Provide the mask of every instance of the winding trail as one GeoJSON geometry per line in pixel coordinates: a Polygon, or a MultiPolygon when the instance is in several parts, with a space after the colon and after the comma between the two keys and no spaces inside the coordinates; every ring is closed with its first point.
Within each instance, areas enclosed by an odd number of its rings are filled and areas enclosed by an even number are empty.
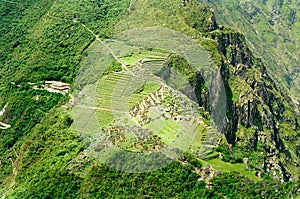
{"type": "MultiPolygon", "coordinates": [[[[11,126],[10,124],[6,124],[2,122],[0,122],[0,129],[4,130],[12,127],[11,126]]],[[[5,113],[6,109],[6,107],[7,107],[9,103],[6,103],[6,104],[2,110],[0,112],[0,116],[1,116],[5,113]]]]}
{"type": "Polygon", "coordinates": [[[6,107],[7,107],[9,103],[6,103],[6,104],[0,112],[0,116],[1,116],[5,113],[6,107]]]}
{"type": "Polygon", "coordinates": [[[119,62],[122,66],[122,67],[125,71],[129,71],[129,70],[125,64],[117,57],[111,48],[100,39],[98,35],[95,34],[92,30],[88,28],[85,24],[81,23],[81,25],[93,35],[96,39],[98,41],[109,50],[111,54],[117,62],[119,62]]]}
{"type": "Polygon", "coordinates": [[[13,168],[12,177],[12,181],[10,185],[4,193],[2,193],[1,199],[5,199],[8,193],[11,192],[16,182],[15,181],[17,174],[18,173],[16,167],[15,168],[14,163],[12,159],[11,158],[13,168]]]}
{"type": "Polygon", "coordinates": [[[3,123],[4,122],[0,122],[0,129],[5,130],[11,128],[11,125],[3,123]]]}

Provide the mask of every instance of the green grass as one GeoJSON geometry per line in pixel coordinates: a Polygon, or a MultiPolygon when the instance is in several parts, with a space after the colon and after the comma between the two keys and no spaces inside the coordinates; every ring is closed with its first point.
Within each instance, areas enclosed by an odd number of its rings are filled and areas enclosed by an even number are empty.
{"type": "Polygon", "coordinates": [[[199,125],[197,128],[194,140],[193,139],[193,143],[191,147],[192,149],[196,150],[200,148],[202,144],[202,139],[204,134],[207,134],[207,130],[203,125],[199,125]]]}
{"type": "Polygon", "coordinates": [[[159,122],[155,125],[159,125],[157,126],[162,128],[157,132],[157,135],[161,138],[164,143],[168,145],[169,144],[175,139],[176,139],[176,134],[177,136],[180,132],[179,133],[180,127],[180,125],[170,120],[163,121],[159,120],[159,122]]]}
{"type": "Polygon", "coordinates": [[[149,53],[140,53],[138,54],[134,54],[134,58],[135,56],[136,58],[141,60],[148,61],[159,59],[163,59],[167,57],[166,56],[162,56],[149,53]]]}
{"type": "Polygon", "coordinates": [[[124,57],[118,58],[126,65],[134,66],[138,63],[138,59],[136,57],[130,56],[126,56],[128,57],[124,57]]]}
{"type": "Polygon", "coordinates": [[[141,101],[145,98],[150,94],[156,91],[156,90],[162,85],[156,82],[151,82],[147,81],[146,83],[141,86],[139,90],[132,94],[129,101],[130,105],[130,107],[134,107],[137,103],[141,101]]]}
{"type": "Polygon", "coordinates": [[[179,133],[181,127],[178,123],[171,120],[165,120],[157,119],[155,120],[149,124],[144,125],[143,128],[145,128],[149,129],[161,138],[164,143],[168,145],[169,143],[170,145],[172,141],[176,139],[176,137],[179,133]]]}
{"type": "MultiPolygon", "coordinates": [[[[238,104],[240,101],[239,99],[241,94],[246,92],[247,91],[252,90],[252,88],[246,83],[241,79],[240,78],[236,78],[232,76],[230,76],[229,81],[229,85],[232,91],[232,101],[238,104]]],[[[249,97],[251,97],[250,95],[249,97]]]]}
{"type": "Polygon", "coordinates": [[[115,117],[111,111],[107,111],[97,110],[96,113],[97,118],[100,126],[100,128],[104,128],[106,127],[114,121],[115,117]]]}
{"type": "Polygon", "coordinates": [[[202,161],[204,166],[205,165],[209,164],[212,165],[214,169],[219,170],[223,172],[234,172],[232,171],[238,172],[248,177],[249,179],[257,181],[261,179],[256,176],[254,171],[248,171],[243,163],[239,163],[233,164],[225,162],[218,158],[210,160],[209,160],[206,162],[202,161]]]}
{"type": "Polygon", "coordinates": [[[118,88],[122,88],[126,85],[128,77],[130,76],[127,76],[123,73],[113,73],[100,79],[98,83],[97,84],[96,97],[95,102],[96,106],[102,108],[106,108],[110,109],[112,106],[113,100],[119,100],[114,95],[114,94],[118,88]]]}
{"type": "Polygon", "coordinates": [[[218,157],[219,153],[215,151],[211,152],[213,153],[210,153],[203,158],[203,159],[207,159],[212,158],[214,157],[215,159],[217,155],[218,157]]]}
{"type": "Polygon", "coordinates": [[[139,60],[148,61],[152,61],[164,59],[169,55],[167,54],[162,52],[162,49],[161,51],[155,50],[157,51],[148,51],[144,50],[141,52],[134,52],[119,58],[124,64],[128,65],[133,66],[137,65],[139,60]]]}

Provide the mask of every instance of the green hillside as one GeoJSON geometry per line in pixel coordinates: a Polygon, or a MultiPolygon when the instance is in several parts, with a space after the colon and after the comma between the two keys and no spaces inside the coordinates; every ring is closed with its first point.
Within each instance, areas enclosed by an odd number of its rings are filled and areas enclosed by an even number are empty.
{"type": "Polygon", "coordinates": [[[200,2],[213,9],[220,24],[230,27],[246,35],[248,46],[256,56],[262,58],[269,71],[272,76],[283,88],[287,92],[294,98],[299,101],[300,86],[299,77],[300,56],[299,52],[300,29],[300,6],[298,0],[260,0],[252,1],[240,0],[236,1],[232,0],[220,0],[214,1],[200,0],[200,2]]]}
{"type": "MultiPolygon", "coordinates": [[[[253,43],[251,35],[245,37],[234,28],[242,25],[221,17],[220,11],[216,9],[217,20],[210,9],[194,0],[70,0],[66,1],[50,0],[2,0],[0,4],[0,159],[0,198],[7,198],[248,198],[290,198],[299,196],[299,154],[300,117],[291,98],[286,94],[285,89],[290,90],[297,97],[298,89],[296,76],[287,81],[281,74],[286,75],[297,67],[298,46],[279,41],[277,48],[269,48],[253,43]],[[269,57],[265,57],[265,49],[280,57],[278,62],[269,57]],[[270,60],[277,66],[284,63],[286,67],[272,67],[270,60]],[[287,53],[280,51],[283,47],[287,53]]],[[[289,39],[296,45],[299,29],[296,15],[287,15],[289,9],[297,9],[299,5],[291,0],[286,7],[282,4],[284,16],[295,19],[287,22],[286,18],[275,23],[277,34],[274,38],[289,39]],[[293,32],[285,36],[287,25],[293,32]]],[[[272,7],[267,2],[261,9],[272,7]]],[[[228,6],[228,12],[235,12],[228,6]]]]}

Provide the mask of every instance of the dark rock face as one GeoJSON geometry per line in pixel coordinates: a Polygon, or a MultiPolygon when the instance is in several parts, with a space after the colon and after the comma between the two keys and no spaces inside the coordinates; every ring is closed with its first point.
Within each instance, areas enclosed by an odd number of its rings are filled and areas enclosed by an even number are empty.
{"type": "Polygon", "coordinates": [[[218,42],[219,46],[219,50],[226,58],[226,59],[232,66],[236,67],[240,64],[241,64],[247,67],[251,67],[253,65],[252,58],[252,53],[249,49],[245,44],[245,40],[244,36],[240,34],[235,32],[230,32],[232,33],[224,34],[218,34],[212,33],[212,38],[216,40],[218,42]],[[227,50],[230,49],[229,51],[227,50]]]}
{"type": "Polygon", "coordinates": [[[208,91],[204,92],[203,93],[203,89],[205,85],[205,81],[201,73],[199,72],[198,72],[195,77],[193,81],[189,82],[190,84],[194,89],[194,93],[196,94],[197,100],[200,106],[204,107],[207,110],[211,110],[211,108],[209,104],[209,95],[208,91]]]}
{"type": "MultiPolygon", "coordinates": [[[[251,150],[257,150],[258,142],[262,143],[264,157],[263,170],[268,174],[282,181],[287,181],[291,180],[291,172],[287,169],[292,163],[295,167],[295,162],[299,162],[299,146],[295,151],[289,147],[299,142],[300,131],[297,114],[294,112],[290,97],[283,93],[281,89],[269,76],[266,69],[260,59],[255,58],[247,46],[243,35],[234,32],[214,31],[211,34],[211,38],[217,41],[219,53],[222,55],[223,59],[220,65],[220,74],[223,81],[227,99],[226,103],[227,107],[226,116],[223,122],[224,124],[221,130],[225,135],[228,143],[234,146],[241,142],[245,142],[246,139],[240,139],[237,135],[240,126],[256,129],[252,135],[248,135],[248,140],[245,146],[250,146],[251,150]],[[232,83],[236,78],[246,86],[240,85],[239,98],[233,102],[233,92],[236,92],[232,86],[232,83]],[[283,124],[286,124],[291,129],[286,129],[283,124]],[[290,132],[294,136],[289,136],[290,132]]],[[[216,103],[209,96],[214,89],[211,89],[198,95],[199,100],[206,110],[210,112],[220,104],[220,102],[216,103]]],[[[216,84],[211,84],[217,89],[216,84]]]]}

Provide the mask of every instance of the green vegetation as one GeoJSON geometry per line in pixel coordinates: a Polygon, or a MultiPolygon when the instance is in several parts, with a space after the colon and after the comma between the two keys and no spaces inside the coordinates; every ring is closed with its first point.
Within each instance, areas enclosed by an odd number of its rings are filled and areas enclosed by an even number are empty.
{"type": "Polygon", "coordinates": [[[113,61],[106,70],[103,75],[108,75],[115,72],[119,72],[122,71],[122,66],[119,62],[115,61],[113,61]]]}
{"type": "MultiPolygon", "coordinates": [[[[63,110],[54,109],[50,111],[39,125],[34,128],[32,133],[23,144],[14,165],[19,172],[15,180],[16,186],[11,194],[17,198],[31,197],[32,198],[99,198],[110,198],[114,197],[127,198],[135,198],[147,195],[148,197],[165,198],[178,198],[193,197],[210,198],[214,197],[219,198],[224,196],[235,198],[259,197],[263,194],[267,196],[286,198],[293,194],[296,190],[290,182],[283,186],[271,180],[264,180],[257,182],[251,180],[236,173],[225,173],[214,178],[212,182],[214,186],[210,189],[205,187],[206,183],[198,180],[199,176],[194,170],[194,165],[201,169],[201,164],[190,154],[186,154],[185,157],[187,164],[183,164],[179,162],[175,162],[167,167],[150,173],[133,174],[116,171],[102,164],[97,163],[90,157],[85,158],[84,163],[75,157],[78,155],[82,156],[84,147],[76,134],[67,129],[70,124],[69,118],[63,110]],[[276,193],[274,189],[278,190],[276,193]]],[[[238,170],[239,166],[236,166],[237,169],[227,167],[227,169],[238,170]]],[[[223,162],[214,162],[221,166],[223,162]]]]}
{"type": "Polygon", "coordinates": [[[299,3],[296,1],[280,1],[274,0],[249,2],[245,0],[218,0],[213,2],[208,0],[201,0],[200,2],[214,9],[218,22],[241,32],[247,37],[248,46],[257,57],[261,57],[268,69],[268,70],[281,86],[292,96],[299,99],[300,88],[299,79],[299,59],[300,55],[299,52],[300,26],[299,3]]]}
{"type": "Polygon", "coordinates": [[[150,51],[145,50],[141,50],[138,52],[134,53],[134,52],[127,55],[121,57],[120,59],[124,64],[132,66],[136,66],[137,65],[139,61],[144,62],[160,60],[166,59],[164,58],[168,55],[167,54],[162,52],[162,50],[150,49],[148,50],[150,51]]]}
{"type": "MultiPolygon", "coordinates": [[[[203,142],[207,142],[214,131],[211,126],[212,122],[209,117],[203,118],[204,122],[198,127],[193,145],[181,158],[168,166],[150,173],[140,173],[134,174],[117,171],[99,162],[97,158],[90,153],[92,140],[98,123],[103,130],[113,124],[115,118],[134,124],[134,120],[123,113],[124,109],[131,108],[151,93],[157,90],[161,85],[153,81],[142,82],[128,74],[107,48],[89,32],[88,28],[116,53],[117,57],[127,65],[134,66],[139,60],[152,61],[165,59],[170,53],[180,51],[184,46],[196,47],[196,54],[191,53],[194,49],[185,49],[186,57],[171,56],[167,63],[181,74],[189,81],[195,81],[195,75],[201,70],[214,71],[219,67],[210,60],[211,55],[216,62],[227,61],[218,51],[219,45],[213,38],[205,38],[214,31],[222,33],[229,31],[217,29],[211,11],[193,0],[183,7],[181,1],[159,0],[122,0],[118,1],[104,0],[81,1],[76,0],[60,1],[48,0],[8,1],[0,1],[1,24],[0,32],[0,108],[8,103],[5,113],[0,118],[2,122],[11,124],[11,128],[0,131],[0,195],[9,198],[225,198],[290,198],[296,194],[299,187],[299,182],[290,182],[282,184],[263,173],[261,178],[255,174],[255,164],[262,164],[261,160],[266,156],[260,140],[254,148],[244,152],[245,146],[230,147],[223,142],[206,156],[207,160],[198,159],[196,154],[203,142]],[[71,86],[79,100],[75,102],[81,105],[72,107],[68,102],[72,97],[33,88],[28,82],[41,86],[46,80],[56,80],[71,83],[76,82],[75,77],[79,78],[81,84],[71,86]],[[217,175],[208,183],[199,179],[203,177],[199,172],[202,166],[212,165],[215,170],[222,170],[221,174],[217,175]],[[85,132],[77,132],[70,109],[76,114],[81,113],[78,124],[84,127],[85,132]],[[154,26],[165,27],[176,31],[161,28],[149,28],[140,32],[133,28],[154,26]],[[145,49],[146,44],[156,42],[157,49],[145,49]],[[246,154],[249,159],[249,165],[241,163],[246,154]],[[133,39],[126,42],[126,33],[120,33],[125,30],[133,39]],[[96,95],[92,100],[86,96],[96,91],[96,95]],[[131,46],[133,41],[144,47],[131,46]],[[222,160],[215,156],[220,152],[223,156],[222,160]],[[91,112],[95,114],[96,118],[91,118],[91,112]],[[179,35],[176,30],[185,35],[179,35]],[[207,53],[204,48],[212,52],[207,53]],[[191,37],[195,38],[190,42],[191,37]]],[[[172,120],[158,121],[154,128],[161,127],[155,138],[160,137],[159,141],[169,144],[176,138],[179,125],[172,120]]],[[[233,101],[237,103],[239,95],[249,88],[238,86],[244,82],[229,77],[229,83],[233,91],[233,101]]],[[[247,127],[240,127],[236,134],[246,140],[254,132],[247,127]]],[[[294,118],[288,101],[282,100],[283,106],[287,108],[281,118],[294,118]]],[[[290,132],[292,128],[291,124],[284,122],[278,126],[291,137],[296,134],[290,132]]],[[[283,7],[291,25],[298,24],[292,11],[283,7]]],[[[171,107],[181,102],[170,96],[164,101],[164,105],[171,107]]],[[[199,96],[207,89],[204,80],[197,88],[199,96]]],[[[270,103],[274,104],[279,94],[269,88],[275,97],[270,103]]],[[[258,75],[250,69],[247,74],[252,78],[258,75]]],[[[134,150],[135,148],[122,143],[125,149],[134,150]]],[[[262,104],[257,111],[261,111],[268,105],[262,104]]],[[[115,154],[114,158],[125,157],[120,154],[115,154]]],[[[155,67],[162,67],[159,63],[151,64],[155,67]]],[[[291,147],[296,151],[296,142],[291,147]]],[[[134,165],[139,163],[129,158],[134,165]]],[[[298,171],[292,166],[289,170],[298,171]]],[[[150,111],[148,116],[155,113],[150,111]]]]}
{"type": "Polygon", "coordinates": [[[117,89],[118,89],[122,90],[130,80],[131,76],[126,74],[124,72],[120,73],[113,73],[100,79],[98,83],[97,84],[97,90],[95,103],[96,107],[110,109],[112,106],[112,100],[119,100],[116,95],[117,95],[117,89]]]}
{"type": "Polygon", "coordinates": [[[203,142],[203,140],[202,140],[204,136],[205,135],[207,134],[207,130],[203,125],[199,125],[197,128],[197,129],[195,133],[195,137],[193,141],[193,143],[191,147],[192,149],[196,150],[200,148],[203,142]]]}
{"type": "Polygon", "coordinates": [[[217,158],[216,159],[208,160],[208,161],[203,163],[204,167],[207,164],[212,165],[215,169],[220,170],[223,172],[228,172],[226,173],[234,172],[241,173],[251,180],[256,180],[254,181],[262,180],[256,176],[254,171],[247,171],[245,164],[241,163],[239,163],[231,164],[223,161],[217,158]]]}
{"type": "Polygon", "coordinates": [[[96,116],[97,116],[99,123],[101,128],[105,128],[106,127],[113,122],[114,118],[114,116],[112,112],[108,110],[107,111],[101,110],[97,110],[96,116]]]}
{"type": "Polygon", "coordinates": [[[129,100],[130,106],[132,107],[149,95],[154,92],[158,90],[159,89],[161,85],[159,83],[155,82],[146,81],[143,85],[132,94],[129,100]]]}
{"type": "MultiPolygon", "coordinates": [[[[180,125],[174,122],[175,121],[168,120],[164,121],[158,120],[153,125],[155,128],[160,127],[159,132],[158,130],[157,134],[162,140],[162,141],[168,145],[170,145],[172,141],[176,139],[176,136],[178,136],[180,132],[180,125]]],[[[176,147],[181,148],[179,145],[176,147]]]]}
{"type": "Polygon", "coordinates": [[[173,68],[177,71],[184,76],[187,81],[192,82],[195,78],[198,71],[185,59],[183,57],[175,55],[173,55],[168,59],[166,63],[169,67],[173,68]]]}

